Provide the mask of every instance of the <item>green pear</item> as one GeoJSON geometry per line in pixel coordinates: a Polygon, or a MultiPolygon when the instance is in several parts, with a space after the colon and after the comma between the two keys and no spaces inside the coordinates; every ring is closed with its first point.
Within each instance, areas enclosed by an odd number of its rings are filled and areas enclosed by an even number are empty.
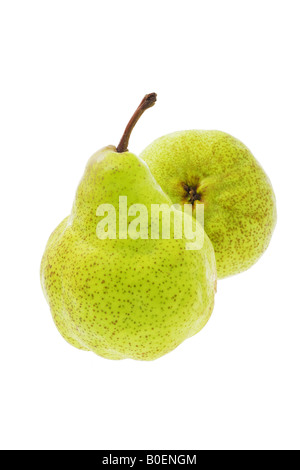
{"type": "Polygon", "coordinates": [[[172,133],[156,140],[145,149],[140,156],[148,165],[158,183],[175,204],[184,204],[191,201],[194,209],[199,202],[203,203],[205,208],[204,223],[205,230],[214,247],[217,265],[218,279],[240,273],[251,267],[261,256],[268,246],[276,223],[276,206],[274,193],[269,179],[248,148],[241,142],[232,136],[220,131],[189,130],[172,133]]]}
{"type": "MultiPolygon", "coordinates": [[[[186,339],[200,331],[210,318],[213,309],[216,285],[216,265],[213,247],[202,227],[191,215],[186,217],[202,234],[201,249],[187,249],[188,240],[185,236],[153,239],[146,229],[151,225],[148,216],[153,205],[165,205],[171,209],[170,227],[172,231],[183,213],[178,210],[173,210],[171,201],[155,180],[145,162],[127,150],[130,133],[141,114],[156,102],[156,94],[150,94],[145,97],[130,121],[118,147],[108,146],[97,152],[91,157],[77,191],[71,214],[58,227],[50,237],[41,263],[41,283],[55,323],[62,336],[72,345],[80,349],[90,351],[105,358],[117,360],[127,358],[138,360],[154,360],[171,351],[186,339]],[[127,220],[120,208],[125,200],[128,208],[132,207],[141,213],[138,219],[128,216],[127,220]],[[111,218],[101,218],[111,208],[115,208],[115,214],[111,213],[111,218]],[[128,237],[129,232],[136,226],[137,236],[128,237]],[[115,235],[114,227],[118,228],[115,235]]],[[[162,216],[157,223],[162,228],[162,216]]]]}

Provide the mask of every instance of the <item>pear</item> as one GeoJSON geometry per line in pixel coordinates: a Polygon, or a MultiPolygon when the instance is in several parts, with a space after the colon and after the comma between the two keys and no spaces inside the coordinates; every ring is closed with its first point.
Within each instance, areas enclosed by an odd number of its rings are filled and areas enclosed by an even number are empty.
{"type": "Polygon", "coordinates": [[[219,131],[190,130],[176,132],[157,139],[144,150],[140,156],[148,165],[158,183],[175,204],[192,203],[194,208],[200,203],[204,203],[204,228],[214,247],[217,265],[218,278],[220,279],[243,272],[252,266],[258,260],[268,247],[276,222],[276,207],[275,196],[269,178],[246,146],[237,139],[226,133],[219,131]]]}
{"type": "MultiPolygon", "coordinates": [[[[72,345],[79,349],[90,351],[105,358],[116,360],[128,358],[139,360],[154,360],[173,350],[185,340],[200,331],[208,321],[213,310],[216,285],[216,263],[213,247],[202,227],[191,215],[185,215],[202,234],[201,249],[186,249],[188,240],[185,236],[153,239],[145,229],[151,226],[148,217],[152,205],[167,205],[174,216],[170,220],[171,233],[183,213],[172,208],[172,202],[155,180],[145,162],[127,150],[130,133],[140,116],[156,102],[156,93],[145,97],[131,119],[117,148],[111,145],[98,151],[88,161],[85,172],[77,190],[71,214],[58,227],[50,237],[41,264],[41,283],[55,323],[62,336],[72,345]],[[139,220],[124,216],[120,209],[126,203],[128,207],[138,208],[143,215],[139,220]],[[108,215],[111,207],[116,211],[107,221],[115,220],[116,233],[111,225],[102,217],[105,211],[108,215]],[[128,233],[135,222],[141,232],[129,238],[128,233]]],[[[159,228],[162,224],[162,219],[158,219],[159,228]]]]}

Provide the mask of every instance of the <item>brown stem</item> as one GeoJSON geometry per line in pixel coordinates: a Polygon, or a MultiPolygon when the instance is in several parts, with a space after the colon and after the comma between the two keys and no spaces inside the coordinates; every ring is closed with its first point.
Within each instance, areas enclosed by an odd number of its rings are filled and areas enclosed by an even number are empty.
{"type": "Polygon", "coordinates": [[[152,93],[145,96],[142,101],[133,115],[126,128],[123,135],[117,148],[117,152],[119,153],[128,152],[128,145],[131,133],[134,127],[144,112],[155,104],[157,97],[156,93],[152,93]]]}

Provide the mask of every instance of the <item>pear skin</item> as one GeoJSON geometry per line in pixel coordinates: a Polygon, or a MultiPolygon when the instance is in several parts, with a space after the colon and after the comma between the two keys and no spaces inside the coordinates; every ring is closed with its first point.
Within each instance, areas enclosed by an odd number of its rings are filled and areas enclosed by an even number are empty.
{"type": "Polygon", "coordinates": [[[195,251],[186,250],[187,239],[154,240],[150,239],[99,240],[97,236],[97,226],[99,219],[96,214],[99,205],[108,201],[118,209],[119,194],[127,195],[128,205],[142,203],[147,206],[151,204],[165,204],[172,205],[170,200],[162,191],[143,161],[129,152],[120,154],[109,147],[98,152],[91,158],[77,192],[71,215],[59,226],[50,239],[43,258],[41,270],[42,285],[56,325],[64,338],[75,347],[92,351],[100,356],[111,359],[121,359],[154,360],[173,350],[184,340],[200,331],[208,321],[213,310],[216,279],[216,270],[214,250],[206,234],[202,249],[195,251]]]}
{"type": "Polygon", "coordinates": [[[269,178],[247,147],[237,139],[221,131],[211,131],[192,130],[176,132],[162,137],[156,140],[141,153],[141,157],[146,162],[157,181],[173,203],[182,204],[189,202],[195,206],[200,202],[204,204],[205,211],[204,220],[204,228],[214,247],[217,264],[217,272],[220,279],[240,273],[250,268],[262,255],[269,245],[276,223],[276,204],[274,192],[269,178]]]}

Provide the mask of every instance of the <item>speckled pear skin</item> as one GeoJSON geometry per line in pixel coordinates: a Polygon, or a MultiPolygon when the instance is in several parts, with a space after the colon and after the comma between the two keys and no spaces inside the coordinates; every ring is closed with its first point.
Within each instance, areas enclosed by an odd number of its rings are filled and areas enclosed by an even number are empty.
{"type": "MultiPolygon", "coordinates": [[[[190,197],[187,192],[187,188],[194,188],[205,208],[205,230],[214,247],[216,257],[218,278],[220,279],[243,272],[251,267],[261,256],[268,247],[276,222],[276,207],[275,196],[270,182],[266,174],[247,147],[241,142],[232,136],[220,131],[211,131],[192,130],[176,132],[162,137],[156,140],[143,151],[140,156],[148,165],[157,182],[171,199],[173,203],[186,203],[190,197]]],[[[199,202],[195,199],[194,204],[199,202]]]]}
{"type": "Polygon", "coordinates": [[[102,357],[116,360],[128,358],[139,360],[154,360],[171,351],[186,339],[192,336],[202,329],[209,319],[213,310],[216,282],[216,265],[213,247],[205,234],[203,249],[196,251],[186,250],[186,239],[154,240],[119,240],[99,240],[95,232],[100,219],[95,215],[99,204],[111,203],[118,209],[119,195],[128,196],[128,205],[142,203],[146,205],[167,203],[171,205],[170,199],[165,195],[152,176],[147,165],[138,157],[129,152],[117,153],[114,147],[106,147],[92,156],[87,165],[85,173],[79,185],[71,215],[62,222],[51,236],[42,260],[41,269],[41,280],[45,296],[50,306],[54,321],[62,336],[72,345],[80,349],[92,351],[102,357]]]}

